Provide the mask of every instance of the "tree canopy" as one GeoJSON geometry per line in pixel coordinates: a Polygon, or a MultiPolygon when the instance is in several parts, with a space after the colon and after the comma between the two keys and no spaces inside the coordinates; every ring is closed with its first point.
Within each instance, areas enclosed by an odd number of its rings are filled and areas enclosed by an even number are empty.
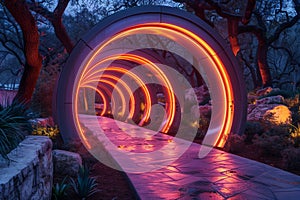
{"type": "Polygon", "coordinates": [[[54,6],[53,1],[43,0],[1,0],[0,19],[4,23],[0,23],[0,72],[6,71],[19,77],[22,74],[16,100],[21,101],[30,101],[34,92],[41,70],[49,72],[49,66],[57,68],[58,74],[67,54],[71,52],[75,44],[82,35],[102,18],[120,10],[136,6],[153,4],[160,5],[167,5],[181,8],[193,13],[218,31],[227,40],[245,72],[245,77],[252,87],[248,89],[273,85],[277,87],[291,87],[295,90],[300,81],[300,77],[295,74],[299,68],[299,40],[296,33],[299,29],[300,7],[300,0],[276,0],[272,1],[262,0],[172,0],[165,1],[143,0],[130,0],[114,1],[102,0],[94,1],[58,0],[54,6]]]}

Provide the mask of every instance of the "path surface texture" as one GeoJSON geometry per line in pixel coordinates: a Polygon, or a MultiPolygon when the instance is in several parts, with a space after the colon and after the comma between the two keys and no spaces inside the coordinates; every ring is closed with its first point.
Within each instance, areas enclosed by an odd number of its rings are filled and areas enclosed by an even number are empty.
{"type": "Polygon", "coordinates": [[[199,151],[203,146],[193,143],[191,144],[181,139],[172,138],[172,137],[125,123],[120,123],[108,118],[97,118],[98,124],[96,125],[92,116],[81,116],[81,122],[95,134],[106,150],[127,174],[140,199],[146,200],[167,199],[176,199],[180,200],[197,199],[211,199],[250,200],[269,199],[296,200],[300,199],[300,176],[254,161],[221,151],[213,148],[205,157],[199,159],[199,151]]]}

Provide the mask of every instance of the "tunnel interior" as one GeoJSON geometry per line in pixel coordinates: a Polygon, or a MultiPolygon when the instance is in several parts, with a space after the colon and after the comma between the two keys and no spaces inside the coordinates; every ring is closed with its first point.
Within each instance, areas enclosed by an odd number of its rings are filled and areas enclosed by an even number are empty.
{"type": "Polygon", "coordinates": [[[97,84],[95,89],[87,87],[83,87],[80,92],[81,93],[78,105],[80,114],[91,114],[99,116],[109,117],[117,120],[148,128],[155,131],[159,131],[167,134],[176,135],[181,119],[188,116],[182,116],[182,113],[190,113],[191,109],[197,110],[198,106],[205,106],[209,109],[200,116],[200,121],[195,116],[192,122],[184,124],[187,126],[198,126],[198,131],[200,136],[204,137],[210,121],[211,113],[210,94],[207,86],[201,75],[193,65],[180,56],[172,52],[166,50],[156,49],[140,49],[120,55],[120,58],[115,59],[105,70],[101,70],[101,75],[92,80],[97,84]],[[161,82],[161,78],[151,70],[147,71],[146,76],[152,79],[150,83],[144,83],[145,78],[141,77],[140,73],[126,73],[133,70],[137,67],[149,67],[142,61],[130,58],[135,58],[142,57],[154,65],[162,65],[170,67],[180,75],[176,81],[179,81],[183,78],[187,80],[191,87],[189,90],[184,91],[184,100],[188,102],[190,97],[186,94],[192,90],[196,95],[196,106],[192,107],[188,105],[180,105],[178,98],[174,93],[174,100],[167,93],[171,91],[161,82]],[[151,108],[156,105],[160,106],[170,116],[171,103],[175,108],[175,112],[169,128],[163,128],[168,116],[160,115],[160,111],[151,111],[151,108]],[[90,96],[95,96],[95,99],[89,99],[90,96]],[[119,108],[115,103],[120,101],[119,108]],[[115,89],[116,89],[116,95],[112,95],[115,89]],[[89,95],[94,92],[96,95],[89,95]]]}
{"type": "Polygon", "coordinates": [[[107,117],[112,119],[155,131],[190,140],[200,137],[204,145],[223,147],[229,134],[243,132],[246,115],[246,96],[242,73],[230,49],[224,40],[202,21],[189,13],[171,8],[155,6],[144,8],[139,8],[123,11],[107,18],[101,22],[79,41],[69,58],[60,77],[56,99],[56,119],[59,123],[61,130],[65,130],[63,138],[66,142],[78,138],[89,148],[89,144],[81,116],[107,117]]]}

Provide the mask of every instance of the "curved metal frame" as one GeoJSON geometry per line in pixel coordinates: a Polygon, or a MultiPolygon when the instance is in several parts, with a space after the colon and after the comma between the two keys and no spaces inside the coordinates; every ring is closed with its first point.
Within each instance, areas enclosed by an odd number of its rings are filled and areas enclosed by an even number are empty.
{"type": "MultiPolygon", "coordinates": [[[[228,73],[228,81],[231,86],[232,102],[229,102],[231,109],[227,112],[232,112],[232,122],[229,133],[239,133],[243,132],[246,119],[246,95],[245,86],[242,73],[230,48],[220,36],[210,27],[204,22],[197,17],[191,14],[175,8],[156,6],[147,6],[145,7],[138,7],[119,12],[106,18],[89,31],[88,34],[81,38],[74,48],[61,73],[59,80],[54,102],[56,111],[55,118],[59,125],[62,135],[64,141],[68,142],[79,139],[72,110],[73,102],[72,96],[75,81],[81,66],[85,61],[87,56],[94,52],[99,44],[104,41],[113,36],[121,31],[128,29],[128,27],[139,26],[146,23],[156,23],[154,24],[164,23],[171,24],[193,33],[206,43],[214,51],[224,67],[225,73],[228,73]]],[[[223,146],[224,142],[221,144],[216,146],[223,146]]],[[[225,141],[227,138],[220,138],[225,141]]]]}

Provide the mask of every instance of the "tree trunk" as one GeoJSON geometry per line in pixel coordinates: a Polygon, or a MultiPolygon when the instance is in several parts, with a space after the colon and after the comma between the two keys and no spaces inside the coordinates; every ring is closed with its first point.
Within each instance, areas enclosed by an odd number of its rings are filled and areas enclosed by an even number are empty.
{"type": "Polygon", "coordinates": [[[66,49],[68,53],[72,53],[71,52],[74,47],[74,46],[71,40],[66,31],[65,27],[62,22],[60,17],[60,19],[53,20],[52,22],[53,28],[54,26],[55,33],[57,37],[61,42],[66,49]]]}
{"type": "Polygon", "coordinates": [[[32,96],[39,76],[40,70],[35,66],[31,66],[27,63],[26,63],[23,74],[21,79],[19,88],[15,98],[14,101],[23,102],[27,103],[30,102],[32,96]]]}
{"type": "Polygon", "coordinates": [[[57,37],[63,45],[69,54],[71,52],[74,46],[74,45],[66,30],[66,29],[62,22],[62,16],[70,1],[71,0],[58,0],[57,6],[56,7],[53,12],[52,12],[48,10],[42,6],[33,2],[28,1],[27,4],[28,4],[30,9],[35,12],[39,14],[48,20],[53,26],[57,37]]]}
{"type": "Polygon", "coordinates": [[[71,0],[59,0],[57,6],[53,12],[51,22],[55,30],[55,33],[57,37],[62,43],[63,45],[66,49],[68,53],[72,53],[71,52],[74,47],[74,45],[71,40],[71,39],[67,33],[66,29],[62,22],[62,16],[70,1],[71,0]]]}
{"type": "Polygon", "coordinates": [[[229,39],[231,47],[232,50],[235,56],[237,56],[237,54],[240,50],[240,47],[238,39],[238,27],[239,19],[237,18],[227,18],[228,31],[229,39]]]}
{"type": "Polygon", "coordinates": [[[262,80],[263,87],[272,86],[272,79],[270,70],[268,64],[267,59],[267,55],[268,47],[263,41],[259,41],[259,43],[257,51],[257,61],[260,73],[262,80]]]}
{"type": "Polygon", "coordinates": [[[27,103],[30,102],[42,65],[42,58],[39,52],[39,35],[37,26],[36,22],[29,9],[26,3],[26,1],[22,0],[5,0],[4,4],[21,28],[23,36],[24,44],[24,52],[26,60],[26,63],[24,67],[24,72],[21,79],[19,89],[15,98],[14,101],[23,102],[27,103]]]}

